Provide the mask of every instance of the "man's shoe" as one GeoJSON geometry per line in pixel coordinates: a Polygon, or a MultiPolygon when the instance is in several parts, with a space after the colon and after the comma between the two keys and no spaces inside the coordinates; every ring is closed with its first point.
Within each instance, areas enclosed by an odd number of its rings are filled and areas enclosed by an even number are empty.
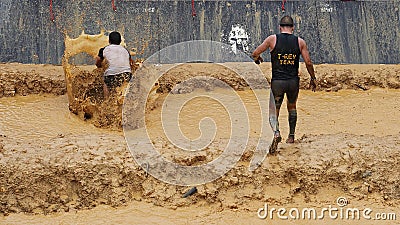
{"type": "Polygon", "coordinates": [[[282,139],[279,131],[276,131],[274,135],[274,138],[271,145],[269,149],[269,152],[270,154],[274,154],[276,152],[278,145],[281,141],[282,139]]]}
{"type": "Polygon", "coordinates": [[[292,144],[292,142],[293,144],[295,139],[294,135],[289,135],[287,141],[286,139],[286,143],[292,144]]]}

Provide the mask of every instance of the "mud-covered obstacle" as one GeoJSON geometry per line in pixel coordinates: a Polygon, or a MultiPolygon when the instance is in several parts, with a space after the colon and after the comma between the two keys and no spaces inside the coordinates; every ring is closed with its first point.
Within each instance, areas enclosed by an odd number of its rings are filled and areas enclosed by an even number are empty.
{"type": "MultiPolygon", "coordinates": [[[[122,127],[121,122],[121,118],[123,99],[123,92],[127,84],[125,83],[114,91],[111,91],[109,97],[105,98],[103,90],[104,81],[103,76],[104,70],[108,66],[106,61],[102,68],[97,68],[91,71],[86,70],[81,67],[70,64],[69,62],[71,58],[81,53],[86,53],[92,57],[96,57],[100,48],[108,45],[108,37],[104,31],[97,35],[88,35],[83,32],[79,37],[72,39],[66,35],[65,40],[65,50],[63,58],[63,67],[65,75],[65,80],[67,88],[67,93],[69,104],[69,110],[84,120],[90,121],[97,127],[103,127],[120,129],[122,127]]],[[[132,67],[133,74],[139,63],[132,67]]],[[[121,45],[126,46],[123,37],[121,45]]]]}

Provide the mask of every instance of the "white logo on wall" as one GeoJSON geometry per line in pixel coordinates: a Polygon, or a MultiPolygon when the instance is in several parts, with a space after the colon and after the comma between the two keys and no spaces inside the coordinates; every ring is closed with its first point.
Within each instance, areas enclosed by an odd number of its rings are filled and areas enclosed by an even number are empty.
{"type": "Polygon", "coordinates": [[[229,34],[229,42],[231,46],[233,52],[236,54],[238,49],[239,50],[245,52],[245,53],[248,52],[249,48],[248,44],[249,40],[249,37],[243,26],[239,25],[232,25],[232,28],[229,34]]]}
{"type": "Polygon", "coordinates": [[[334,8],[328,4],[324,3],[322,3],[321,2],[320,7],[321,12],[326,12],[330,13],[334,11],[334,8]]]}

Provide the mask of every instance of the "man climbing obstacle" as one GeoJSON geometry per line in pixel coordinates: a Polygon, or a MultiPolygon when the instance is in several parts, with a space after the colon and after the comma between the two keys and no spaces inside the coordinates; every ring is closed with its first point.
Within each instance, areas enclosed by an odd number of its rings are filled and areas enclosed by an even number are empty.
{"type": "MultiPolygon", "coordinates": [[[[296,104],[299,91],[299,61],[300,55],[303,57],[307,70],[311,77],[310,84],[313,91],[315,91],[317,84],[314,72],[313,64],[310,58],[306,43],[303,39],[293,35],[294,27],[293,19],[289,16],[284,16],[280,21],[280,34],[276,34],[268,36],[261,45],[256,48],[252,55],[253,58],[257,64],[263,61],[260,55],[268,49],[270,49],[272,68],[271,90],[272,90],[274,96],[276,108],[276,117],[279,118],[279,111],[284,98],[284,94],[286,93],[287,101],[287,108],[289,115],[288,119],[290,130],[286,143],[294,143],[295,137],[295,131],[297,119],[297,115],[296,104]]],[[[277,123],[277,128],[274,135],[274,139],[270,149],[270,153],[274,153],[278,144],[282,139],[280,134],[278,120],[277,123]]]]}

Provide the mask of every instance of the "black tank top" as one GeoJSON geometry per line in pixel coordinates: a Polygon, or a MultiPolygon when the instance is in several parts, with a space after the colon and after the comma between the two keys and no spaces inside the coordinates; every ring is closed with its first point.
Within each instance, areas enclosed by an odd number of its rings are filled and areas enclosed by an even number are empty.
{"type": "Polygon", "coordinates": [[[285,80],[289,79],[298,78],[299,59],[301,54],[299,45],[298,41],[298,37],[292,34],[280,33],[282,34],[276,34],[276,43],[274,48],[271,52],[272,74],[272,80],[285,80]]]}

